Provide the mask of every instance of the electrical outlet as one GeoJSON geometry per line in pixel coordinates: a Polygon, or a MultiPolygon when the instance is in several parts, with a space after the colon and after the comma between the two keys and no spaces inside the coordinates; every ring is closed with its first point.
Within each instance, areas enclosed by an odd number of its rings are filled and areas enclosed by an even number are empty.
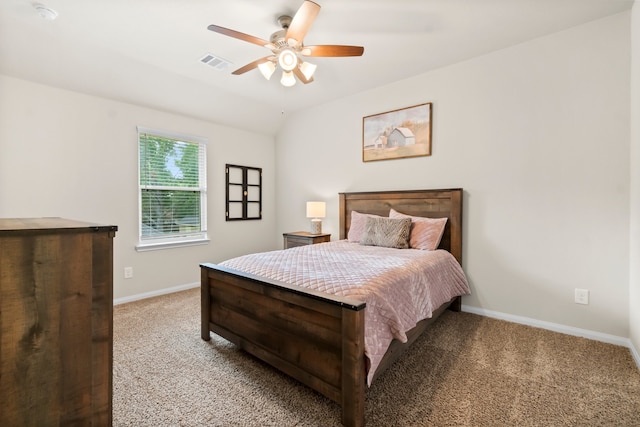
{"type": "Polygon", "coordinates": [[[584,289],[577,289],[576,287],[575,292],[575,303],[580,304],[588,305],[589,303],[589,291],[584,289]]]}
{"type": "Polygon", "coordinates": [[[124,270],[124,278],[126,279],[133,278],[133,267],[125,267],[124,270]]]}

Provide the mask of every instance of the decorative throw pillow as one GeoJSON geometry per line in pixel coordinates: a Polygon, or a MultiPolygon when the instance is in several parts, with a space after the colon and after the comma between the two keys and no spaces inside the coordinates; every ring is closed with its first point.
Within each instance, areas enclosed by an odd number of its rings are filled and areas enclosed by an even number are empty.
{"type": "Polygon", "coordinates": [[[433,250],[437,249],[445,229],[447,218],[432,218],[412,216],[401,213],[391,208],[389,218],[409,218],[412,222],[409,240],[409,244],[411,248],[426,250],[433,250]]]}
{"type": "Polygon", "coordinates": [[[364,232],[360,241],[360,245],[378,246],[402,249],[407,249],[409,246],[408,240],[411,226],[411,218],[397,219],[378,217],[370,217],[366,219],[364,232]]]}
{"type": "Polygon", "coordinates": [[[355,211],[351,211],[351,221],[347,236],[348,242],[359,243],[364,232],[366,220],[369,217],[373,217],[380,218],[380,216],[371,214],[365,214],[355,211]]]}

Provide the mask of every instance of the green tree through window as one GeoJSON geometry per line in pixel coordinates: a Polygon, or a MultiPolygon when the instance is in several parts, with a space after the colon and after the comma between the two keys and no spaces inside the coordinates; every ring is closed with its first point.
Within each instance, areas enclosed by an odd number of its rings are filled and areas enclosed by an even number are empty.
{"type": "Polygon", "coordinates": [[[205,142],[200,138],[172,136],[163,132],[144,129],[138,127],[139,143],[140,227],[140,246],[168,243],[181,243],[206,239],[206,165],[205,142]]]}

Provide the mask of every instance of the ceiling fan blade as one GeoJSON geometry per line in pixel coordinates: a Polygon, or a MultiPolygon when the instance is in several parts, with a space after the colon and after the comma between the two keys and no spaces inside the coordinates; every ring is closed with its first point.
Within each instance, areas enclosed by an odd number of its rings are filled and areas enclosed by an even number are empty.
{"type": "Polygon", "coordinates": [[[294,39],[299,44],[301,44],[306,34],[312,25],[320,10],[320,6],[316,3],[309,0],[305,0],[294,16],[288,29],[285,37],[287,41],[290,39],[294,39]]]}
{"type": "Polygon", "coordinates": [[[259,59],[248,64],[232,72],[233,75],[238,75],[243,74],[256,68],[262,63],[269,61],[272,57],[271,55],[259,59]]]}
{"type": "Polygon", "coordinates": [[[207,28],[212,31],[221,34],[245,41],[251,43],[271,49],[276,47],[272,43],[266,40],[253,36],[233,30],[222,27],[215,25],[209,25],[207,28]]]}
{"type": "Polygon", "coordinates": [[[299,68],[300,67],[295,67],[293,70],[293,71],[295,75],[302,83],[307,84],[313,82],[313,77],[310,77],[308,80],[305,76],[299,68]]]}
{"type": "Polygon", "coordinates": [[[364,47],[358,46],[329,45],[328,45],[318,45],[314,46],[304,46],[300,53],[305,56],[318,57],[337,57],[358,56],[362,56],[364,52],[364,47]]]}

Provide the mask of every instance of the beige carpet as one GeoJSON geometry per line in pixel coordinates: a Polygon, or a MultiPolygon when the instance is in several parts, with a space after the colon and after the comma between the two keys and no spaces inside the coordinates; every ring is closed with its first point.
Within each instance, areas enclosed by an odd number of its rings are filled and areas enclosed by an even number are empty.
{"type": "MultiPolygon", "coordinates": [[[[620,347],[465,313],[446,312],[431,329],[419,339],[405,356],[375,382],[367,394],[366,415],[367,426],[640,426],[640,374],[627,348],[620,347]]],[[[239,350],[214,334],[208,343],[200,339],[199,289],[116,306],[114,316],[114,426],[339,426],[340,412],[336,404],[239,350]]]]}

